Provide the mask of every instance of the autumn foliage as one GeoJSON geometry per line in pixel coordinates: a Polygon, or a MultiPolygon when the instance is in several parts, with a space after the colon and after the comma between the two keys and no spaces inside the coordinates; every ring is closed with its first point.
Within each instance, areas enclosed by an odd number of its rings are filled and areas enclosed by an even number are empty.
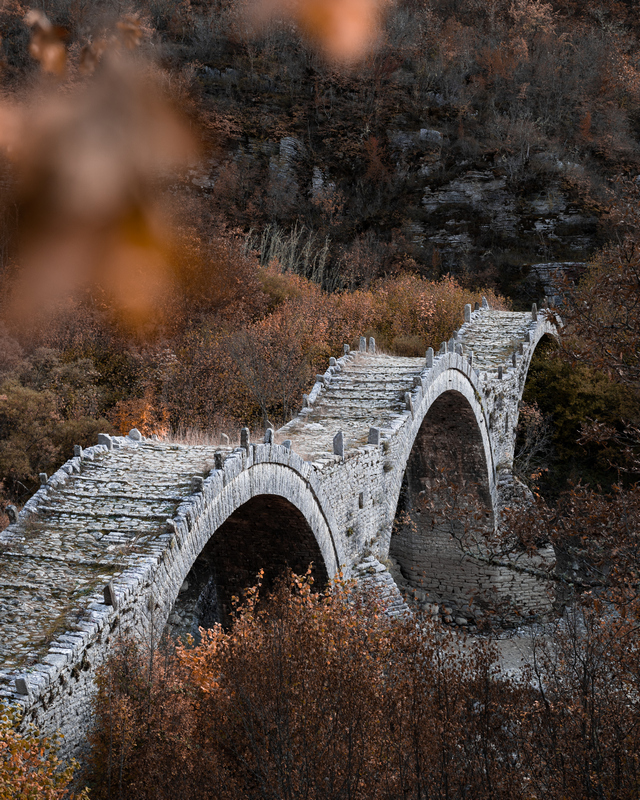
{"type": "Polygon", "coordinates": [[[257,589],[250,591],[230,630],[204,630],[201,644],[153,655],[125,642],[100,676],[91,771],[92,797],[155,798],[186,796],[193,798],[385,798],[540,798],[635,797],[640,751],[634,731],[639,719],[634,697],[640,684],[632,650],[638,643],[637,619],[633,614],[603,621],[603,606],[569,618],[553,641],[536,640],[533,665],[519,680],[501,674],[495,649],[485,642],[467,640],[414,620],[392,622],[377,610],[374,599],[360,597],[351,586],[338,585],[324,594],[314,593],[305,577],[282,582],[268,601],[258,603],[257,589]]]}
{"type": "Polygon", "coordinates": [[[69,789],[75,765],[66,765],[56,756],[56,742],[40,738],[35,731],[18,732],[18,715],[0,705],[0,800],[75,800],[87,800],[86,791],[71,795],[69,789]]]}

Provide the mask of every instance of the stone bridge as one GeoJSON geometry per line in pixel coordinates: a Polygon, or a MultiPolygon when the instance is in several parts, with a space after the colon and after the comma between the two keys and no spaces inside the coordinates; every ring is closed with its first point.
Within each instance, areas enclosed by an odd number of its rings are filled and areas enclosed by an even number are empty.
{"type": "Polygon", "coordinates": [[[407,613],[407,602],[459,624],[471,624],[489,609],[507,612],[515,604],[521,615],[542,616],[550,611],[549,593],[534,568],[553,553],[521,558],[518,564],[493,563],[486,555],[486,542],[495,530],[497,512],[517,488],[511,472],[519,405],[532,355],[541,338],[556,335],[556,320],[547,312],[515,313],[488,309],[485,301],[482,308],[465,307],[465,323],[436,354],[430,347],[425,358],[404,358],[377,353],[373,340],[335,360],[317,380],[298,415],[277,432],[267,430],[264,442],[253,443],[244,428],[239,446],[190,446],[142,438],[136,430],[125,437],[100,436],[98,445],[82,450],[49,478],[0,537],[0,698],[24,705],[26,718],[47,733],[60,729],[66,737],[68,753],[78,747],[91,717],[89,699],[96,669],[119,634],[135,633],[152,643],[166,630],[183,633],[228,620],[233,596],[255,581],[256,572],[264,567],[267,586],[285,566],[304,573],[311,562],[319,586],[341,572],[379,590],[389,614],[407,613]]]}

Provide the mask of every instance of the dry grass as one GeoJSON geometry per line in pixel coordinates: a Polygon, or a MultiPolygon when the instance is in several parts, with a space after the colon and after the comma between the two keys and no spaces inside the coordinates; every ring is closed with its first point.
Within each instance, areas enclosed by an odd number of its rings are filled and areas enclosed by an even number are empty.
{"type": "MultiPolygon", "coordinates": [[[[208,429],[203,429],[187,426],[180,426],[171,430],[162,440],[169,443],[182,444],[192,446],[223,447],[227,445],[222,438],[222,434],[226,434],[229,438],[229,444],[232,448],[240,445],[240,432],[237,421],[228,421],[228,424],[217,424],[208,429]]],[[[250,442],[258,443],[263,441],[264,431],[261,427],[257,428],[250,428],[250,442]]]]}

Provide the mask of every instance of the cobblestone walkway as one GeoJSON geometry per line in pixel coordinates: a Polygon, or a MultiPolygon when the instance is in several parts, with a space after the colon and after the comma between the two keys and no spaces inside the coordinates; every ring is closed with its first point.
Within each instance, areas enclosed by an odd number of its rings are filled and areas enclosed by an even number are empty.
{"type": "Polygon", "coordinates": [[[473,321],[467,324],[461,329],[459,339],[468,353],[473,352],[473,364],[478,371],[497,371],[499,366],[508,367],[511,363],[512,353],[527,340],[527,334],[536,324],[530,312],[526,313],[486,310],[481,314],[474,315],[473,321]]]}
{"type": "Polygon", "coordinates": [[[193,478],[205,475],[212,468],[214,448],[181,446],[113,437],[113,451],[100,444],[68,462],[73,472],[54,475],[34,499],[39,512],[28,516],[19,528],[10,528],[0,544],[0,662],[3,671],[36,663],[56,633],[66,629],[89,630],[93,604],[103,600],[101,593],[93,595],[129,564],[147,555],[152,556],[163,549],[167,537],[166,520],[172,517],[181,501],[193,492],[193,478]]]}
{"type": "Polygon", "coordinates": [[[345,451],[367,444],[370,427],[380,428],[383,434],[392,433],[399,423],[406,408],[404,395],[413,388],[414,378],[418,378],[425,369],[425,358],[403,358],[380,354],[370,354],[357,352],[339,360],[323,378],[329,385],[318,382],[310,396],[311,406],[303,409],[299,416],[279,430],[280,438],[292,438],[295,451],[319,465],[333,461],[333,438],[339,431],[343,431],[345,451]]]}

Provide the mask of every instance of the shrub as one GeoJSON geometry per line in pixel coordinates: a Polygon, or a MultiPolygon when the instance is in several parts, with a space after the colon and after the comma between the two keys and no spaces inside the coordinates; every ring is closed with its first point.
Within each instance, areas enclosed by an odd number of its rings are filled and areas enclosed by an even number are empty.
{"type": "MultiPolygon", "coordinates": [[[[377,331],[380,343],[392,350],[396,340],[402,348],[405,337],[420,337],[421,347],[415,338],[411,348],[421,354],[428,346],[439,347],[441,341],[448,339],[454,330],[461,326],[464,305],[482,301],[482,294],[464,289],[453,277],[447,275],[437,282],[429,281],[415,274],[405,273],[397,277],[384,280],[374,285],[371,291],[374,306],[373,325],[377,331]]],[[[504,307],[504,300],[491,292],[487,293],[491,307],[504,307]]]]}
{"type": "Polygon", "coordinates": [[[118,434],[125,435],[134,428],[138,429],[144,437],[155,435],[164,436],[168,431],[168,420],[169,414],[168,409],[156,407],[149,391],[144,397],[118,401],[110,411],[109,416],[114,428],[118,434]]]}
{"type": "Polygon", "coordinates": [[[13,712],[0,704],[0,800],[61,800],[89,800],[85,790],[78,793],[68,793],[75,766],[75,762],[66,767],[56,755],[56,740],[40,738],[34,728],[21,734],[18,730],[18,716],[13,712]]]}
{"type": "Polygon", "coordinates": [[[578,475],[584,480],[595,484],[609,485],[619,477],[611,464],[622,457],[615,447],[590,442],[581,447],[576,444],[582,426],[590,420],[595,420],[621,430],[625,421],[637,420],[640,413],[638,401],[624,386],[611,380],[606,374],[585,364],[573,364],[562,358],[556,350],[540,344],[532,359],[523,396],[525,403],[536,402],[544,415],[550,415],[553,423],[552,442],[556,457],[547,465],[551,468],[545,479],[546,486],[554,491],[562,487],[568,477],[575,479],[578,475]]]}
{"type": "Polygon", "coordinates": [[[109,423],[101,418],[80,417],[76,419],[64,420],[58,410],[58,397],[50,390],[39,391],[14,383],[5,383],[0,388],[0,472],[7,492],[15,499],[27,496],[38,486],[38,473],[55,471],[63,461],[72,456],[73,444],[86,446],[95,443],[98,432],[111,429],[109,423]]]}
{"type": "Polygon", "coordinates": [[[100,673],[96,712],[97,726],[91,763],[94,798],[107,797],[117,784],[123,798],[215,797],[224,800],[243,798],[343,798],[387,800],[401,796],[442,798],[459,796],[519,798],[525,796],[506,722],[507,711],[522,693],[514,684],[496,678],[495,653],[481,645],[465,656],[452,636],[413,622],[394,623],[348,585],[339,585],[324,594],[314,592],[307,577],[282,581],[268,600],[261,599],[257,588],[249,591],[228,632],[219,627],[203,632],[200,646],[179,646],[176,655],[155,656],[154,660],[127,643],[100,673]]]}
{"type": "Polygon", "coordinates": [[[495,650],[484,642],[463,642],[441,628],[413,620],[391,621],[349,585],[338,584],[324,593],[313,592],[308,578],[283,580],[266,602],[256,588],[249,590],[228,631],[218,626],[202,632],[202,644],[149,653],[125,641],[99,675],[93,754],[91,758],[92,796],[162,800],[179,796],[190,798],[324,800],[394,800],[398,798],[475,798],[504,800],[596,797],[635,798],[640,767],[637,660],[639,641],[637,597],[611,617],[602,603],[592,602],[571,618],[548,645],[535,639],[533,666],[517,681],[501,675],[495,650]]]}

